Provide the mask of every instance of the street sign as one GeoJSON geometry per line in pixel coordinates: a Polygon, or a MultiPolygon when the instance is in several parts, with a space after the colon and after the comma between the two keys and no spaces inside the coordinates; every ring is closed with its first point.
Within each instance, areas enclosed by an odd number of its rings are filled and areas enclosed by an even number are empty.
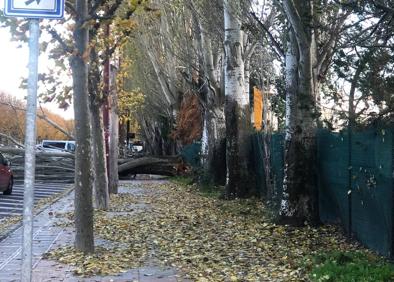
{"type": "Polygon", "coordinates": [[[5,0],[5,6],[4,13],[6,16],[13,17],[35,18],[58,19],[63,18],[64,10],[64,0],[5,0]]]}

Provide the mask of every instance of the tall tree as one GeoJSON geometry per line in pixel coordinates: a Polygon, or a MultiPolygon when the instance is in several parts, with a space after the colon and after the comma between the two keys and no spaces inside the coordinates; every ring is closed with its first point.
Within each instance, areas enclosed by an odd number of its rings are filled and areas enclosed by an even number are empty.
{"type": "Polygon", "coordinates": [[[98,54],[100,48],[98,43],[99,39],[97,34],[98,32],[98,28],[90,30],[90,42],[94,43],[90,51],[89,85],[89,93],[92,134],[92,147],[93,153],[94,175],[93,189],[94,195],[94,205],[96,209],[107,210],[109,205],[109,198],[108,179],[105,146],[103,119],[102,107],[103,101],[106,96],[101,86],[98,82],[102,81],[101,74],[101,61],[98,54]]]}
{"type": "Polygon", "coordinates": [[[295,224],[301,224],[307,220],[315,222],[318,220],[318,210],[316,193],[317,189],[316,174],[316,115],[315,94],[312,70],[314,41],[312,30],[313,8],[312,1],[284,0],[283,6],[290,25],[288,45],[286,56],[286,104],[286,115],[287,125],[285,143],[285,173],[280,214],[283,221],[295,224]]]}
{"type": "Polygon", "coordinates": [[[75,43],[75,50],[70,58],[70,65],[72,70],[73,82],[73,91],[75,119],[76,159],[75,166],[75,233],[75,247],[79,250],[85,253],[90,253],[94,252],[93,217],[92,192],[92,183],[91,150],[91,135],[89,111],[88,90],[88,68],[89,50],[88,46],[89,40],[89,26],[85,23],[88,16],[88,0],[76,0],[75,4],[75,8],[78,12],[75,19],[75,27],[73,35],[75,43]]]}
{"type": "Polygon", "coordinates": [[[226,159],[227,167],[226,198],[243,197],[247,196],[247,189],[249,182],[248,164],[249,150],[250,121],[249,98],[246,94],[245,90],[244,57],[243,32],[241,29],[241,21],[238,12],[241,11],[241,4],[235,0],[224,0],[224,34],[225,60],[224,67],[225,89],[225,105],[226,127],[226,159]]]}
{"type": "Polygon", "coordinates": [[[306,1],[296,0],[284,0],[276,1],[282,8],[289,24],[286,59],[286,118],[285,157],[285,173],[280,213],[283,222],[299,225],[308,222],[314,224],[319,222],[317,190],[316,161],[316,131],[320,113],[319,109],[321,97],[320,87],[329,69],[333,55],[338,49],[338,42],[342,34],[345,21],[350,13],[339,8],[336,2],[310,0],[306,1]]]}
{"type": "Polygon", "coordinates": [[[109,163],[110,171],[109,176],[110,174],[108,185],[109,183],[109,192],[112,194],[117,194],[118,192],[119,177],[118,170],[119,143],[119,117],[118,96],[116,80],[117,73],[117,69],[113,66],[111,66],[110,77],[110,106],[110,135],[109,153],[111,157],[109,163]]]}

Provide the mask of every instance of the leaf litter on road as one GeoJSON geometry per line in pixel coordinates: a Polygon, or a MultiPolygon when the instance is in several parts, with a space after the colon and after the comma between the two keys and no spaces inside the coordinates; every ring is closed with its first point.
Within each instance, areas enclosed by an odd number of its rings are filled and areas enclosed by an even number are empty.
{"type": "Polygon", "coordinates": [[[359,245],[349,243],[337,228],[332,226],[323,226],[318,228],[306,227],[299,228],[277,225],[270,221],[269,212],[259,200],[239,200],[227,201],[204,197],[191,186],[185,186],[168,182],[160,184],[142,184],[138,186],[130,185],[126,192],[111,197],[111,209],[107,212],[95,212],[95,233],[97,237],[119,244],[108,248],[99,248],[94,256],[85,256],[76,252],[69,246],[49,252],[47,258],[74,265],[76,274],[84,276],[116,274],[141,266],[153,259],[161,264],[175,268],[185,278],[197,281],[308,281],[305,267],[310,261],[309,257],[314,254],[331,250],[340,250],[344,251],[360,249],[359,245]]]}

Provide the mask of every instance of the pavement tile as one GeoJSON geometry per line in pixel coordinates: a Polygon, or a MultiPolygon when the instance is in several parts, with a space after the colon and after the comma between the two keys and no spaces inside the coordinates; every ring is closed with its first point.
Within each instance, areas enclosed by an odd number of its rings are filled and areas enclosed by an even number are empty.
{"type": "MultiPolygon", "coordinates": [[[[48,207],[41,213],[35,217],[34,224],[34,241],[33,252],[34,256],[33,265],[33,282],[57,281],[74,282],[93,282],[98,281],[109,282],[113,281],[122,282],[168,282],[187,281],[177,277],[176,269],[159,267],[159,263],[151,262],[139,268],[130,270],[115,276],[107,276],[103,277],[99,276],[84,278],[74,276],[72,267],[58,262],[42,259],[42,255],[50,249],[73,244],[74,234],[72,227],[60,227],[55,223],[60,220],[52,214],[72,211],[73,207],[73,193],[71,193],[48,207]]],[[[0,282],[20,281],[21,249],[20,249],[22,238],[22,227],[12,233],[0,243],[0,282]]],[[[135,212],[143,210],[146,212],[148,206],[143,204],[135,206],[135,212]]],[[[133,193],[143,194],[147,192],[142,189],[133,189],[133,193]]],[[[98,239],[95,245],[108,244],[105,240],[98,239]]],[[[132,182],[139,186],[140,182],[132,182]]],[[[146,183],[146,180],[141,183],[146,183]]]]}

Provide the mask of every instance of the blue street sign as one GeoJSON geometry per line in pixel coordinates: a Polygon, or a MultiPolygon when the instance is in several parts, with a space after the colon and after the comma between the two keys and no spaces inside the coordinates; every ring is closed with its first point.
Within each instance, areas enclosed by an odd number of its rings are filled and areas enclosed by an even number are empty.
{"type": "Polygon", "coordinates": [[[64,0],[5,0],[5,5],[4,12],[5,16],[14,17],[34,18],[57,19],[63,18],[64,12],[64,0]]]}

